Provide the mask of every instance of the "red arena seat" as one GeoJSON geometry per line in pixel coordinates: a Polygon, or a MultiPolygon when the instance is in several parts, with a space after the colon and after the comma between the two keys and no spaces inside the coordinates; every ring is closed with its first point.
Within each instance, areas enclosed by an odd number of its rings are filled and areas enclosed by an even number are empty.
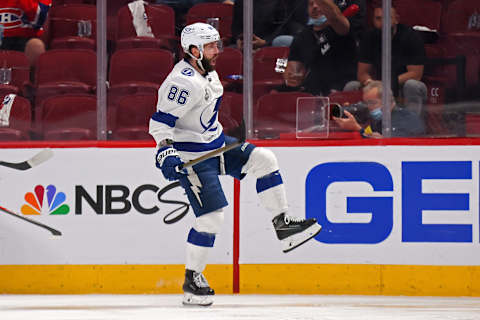
{"type": "Polygon", "coordinates": [[[26,99],[17,95],[11,94],[9,95],[1,96],[2,102],[0,105],[0,141],[7,141],[30,140],[31,126],[32,119],[30,102],[26,99]],[[2,112],[11,99],[13,99],[13,103],[11,106],[8,118],[7,115],[2,112]]]}
{"type": "Polygon", "coordinates": [[[77,48],[84,49],[95,49],[96,37],[96,6],[88,4],[63,4],[65,5],[55,6],[50,10],[46,28],[47,45],[52,49],[61,49],[68,48],[73,49],[77,48]]]}
{"type": "Polygon", "coordinates": [[[9,93],[22,94],[25,85],[29,83],[30,67],[26,56],[23,52],[6,50],[0,50],[0,96],[2,96],[9,93]]]}
{"type": "Polygon", "coordinates": [[[173,53],[164,49],[139,48],[137,49],[129,49],[119,50],[113,53],[110,63],[108,103],[112,107],[118,104],[118,99],[123,96],[142,93],[143,94],[155,94],[162,83],[173,67],[173,53]]]}
{"type": "Polygon", "coordinates": [[[121,7],[118,12],[117,17],[116,38],[115,49],[138,48],[162,48],[177,52],[178,44],[178,39],[175,35],[175,12],[171,7],[164,5],[150,5],[148,4],[144,6],[148,25],[151,27],[154,37],[137,36],[132,20],[133,20],[132,15],[128,6],[121,7]]]}
{"type": "Polygon", "coordinates": [[[35,84],[36,95],[35,100],[35,115],[36,119],[42,119],[42,101],[47,97],[56,95],[77,93],[86,94],[91,94],[95,92],[97,78],[96,67],[96,54],[93,50],[77,49],[58,49],[47,51],[39,57],[36,65],[35,84]]]}
{"type": "Polygon", "coordinates": [[[97,100],[95,95],[73,94],[71,95],[54,96],[46,99],[43,103],[43,112],[41,120],[41,132],[45,140],[96,140],[97,134],[97,100]]]}
{"type": "Polygon", "coordinates": [[[187,24],[191,24],[197,22],[207,22],[207,19],[212,18],[219,18],[219,32],[225,45],[229,44],[231,39],[231,28],[233,17],[233,6],[228,4],[211,2],[205,2],[203,3],[198,3],[191,7],[188,11],[186,16],[187,24]]]}
{"type": "Polygon", "coordinates": [[[289,133],[297,131],[296,130],[297,99],[301,97],[312,97],[312,94],[301,92],[282,92],[266,94],[260,97],[254,111],[254,121],[253,125],[254,133],[260,138],[275,138],[281,133],[289,133]]]}
{"type": "Polygon", "coordinates": [[[116,107],[115,120],[115,127],[113,130],[113,139],[118,140],[149,140],[153,139],[148,132],[149,128],[149,121],[151,117],[156,111],[157,95],[153,94],[139,94],[135,95],[130,95],[120,98],[116,107]]]}

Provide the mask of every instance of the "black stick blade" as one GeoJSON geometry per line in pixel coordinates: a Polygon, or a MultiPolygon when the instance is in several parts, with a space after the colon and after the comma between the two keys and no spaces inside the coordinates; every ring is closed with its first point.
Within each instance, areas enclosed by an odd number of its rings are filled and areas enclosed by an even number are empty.
{"type": "Polygon", "coordinates": [[[5,208],[0,206],[0,210],[10,215],[30,223],[42,228],[43,228],[49,231],[55,236],[61,236],[62,234],[61,232],[55,229],[36,221],[22,216],[11,211],[5,208]]]}
{"type": "Polygon", "coordinates": [[[28,169],[31,168],[27,161],[22,162],[18,163],[12,163],[1,161],[0,160],[0,165],[18,170],[22,170],[23,171],[28,169]]]}

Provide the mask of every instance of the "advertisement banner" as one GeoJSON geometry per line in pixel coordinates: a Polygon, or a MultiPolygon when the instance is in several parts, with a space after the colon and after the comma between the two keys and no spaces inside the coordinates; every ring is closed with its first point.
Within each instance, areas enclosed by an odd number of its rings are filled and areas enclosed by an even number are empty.
{"type": "MultiPolygon", "coordinates": [[[[28,264],[183,264],[185,260],[185,250],[187,234],[195,217],[183,189],[178,183],[166,181],[154,164],[153,148],[58,148],[52,149],[54,157],[25,171],[0,166],[0,206],[25,217],[39,222],[61,231],[63,236],[54,237],[46,230],[0,211],[0,265],[28,264]]],[[[229,204],[225,209],[225,221],[222,232],[218,237],[210,259],[213,264],[232,264],[233,178],[221,177],[222,184],[229,204]]],[[[42,149],[1,149],[0,161],[18,163],[26,160],[39,153],[42,149]]]]}
{"type": "Polygon", "coordinates": [[[254,178],[246,178],[241,184],[240,213],[240,264],[285,264],[294,263],[323,264],[384,264],[407,265],[480,265],[479,220],[479,172],[480,150],[477,146],[348,146],[344,147],[281,147],[271,148],[278,158],[289,201],[289,215],[305,217],[316,217],[323,228],[314,240],[287,254],[282,253],[280,243],[276,238],[271,221],[272,216],[261,207],[256,194],[254,178]]]}

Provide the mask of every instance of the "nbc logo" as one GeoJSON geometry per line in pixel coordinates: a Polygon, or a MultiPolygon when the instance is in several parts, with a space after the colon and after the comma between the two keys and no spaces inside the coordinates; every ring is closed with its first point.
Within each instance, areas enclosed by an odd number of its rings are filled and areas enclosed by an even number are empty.
{"type": "Polygon", "coordinates": [[[21,208],[21,212],[25,215],[39,215],[43,213],[53,215],[64,215],[69,213],[70,207],[66,204],[64,204],[66,197],[65,193],[61,192],[57,192],[56,186],[52,185],[48,185],[45,189],[42,185],[38,185],[34,188],[34,192],[27,192],[24,197],[27,204],[24,204],[21,208]]]}

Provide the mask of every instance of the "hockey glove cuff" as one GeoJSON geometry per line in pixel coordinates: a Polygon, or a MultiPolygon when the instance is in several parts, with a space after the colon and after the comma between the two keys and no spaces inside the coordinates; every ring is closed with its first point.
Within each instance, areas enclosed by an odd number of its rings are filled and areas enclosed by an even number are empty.
{"type": "Polygon", "coordinates": [[[178,154],[177,150],[170,146],[165,146],[158,149],[156,155],[156,167],[160,169],[166,179],[172,181],[176,180],[185,175],[184,171],[176,171],[179,170],[178,166],[184,163],[180,158],[178,154]]]}

